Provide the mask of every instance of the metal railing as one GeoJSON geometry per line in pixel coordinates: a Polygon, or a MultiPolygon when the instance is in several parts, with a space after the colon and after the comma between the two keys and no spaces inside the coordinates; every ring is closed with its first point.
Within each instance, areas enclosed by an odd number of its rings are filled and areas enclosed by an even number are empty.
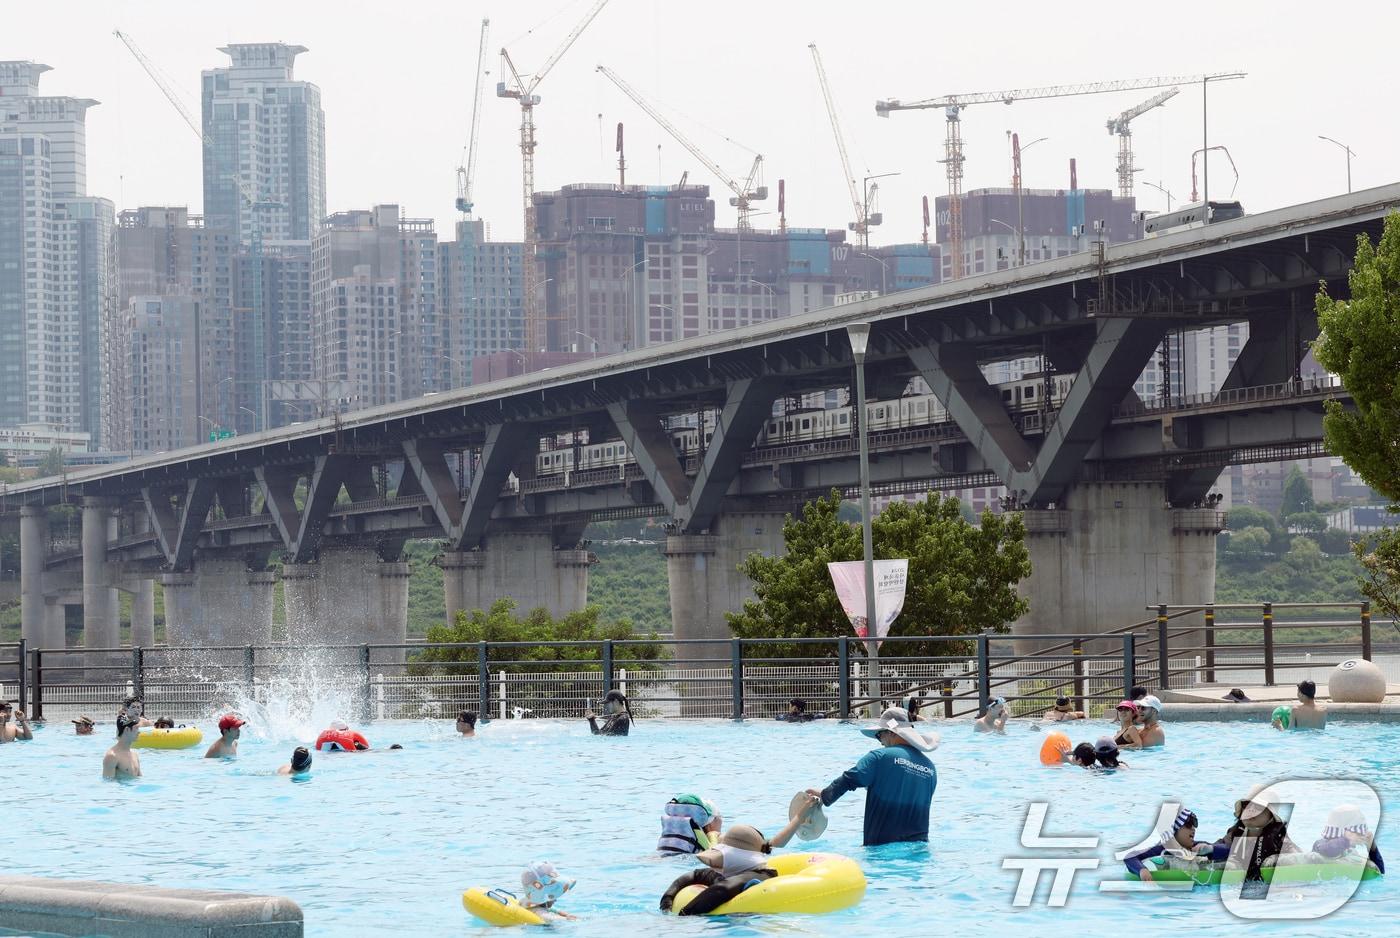
{"type": "MultiPolygon", "coordinates": [[[[1354,618],[1275,620],[1280,610],[1303,611],[1303,604],[1156,606],[1154,618],[1102,634],[983,634],[964,636],[903,636],[884,639],[875,671],[856,638],[652,640],[374,644],[301,647],[278,645],[199,648],[28,649],[23,643],[0,645],[0,682],[14,685],[35,719],[111,713],[127,694],[142,694],[151,713],[193,720],[223,710],[332,697],[348,718],[445,718],[465,708],[490,717],[577,717],[615,688],[627,694],[638,717],[760,719],[780,715],[794,696],[806,699],[809,709],[842,718],[910,696],[921,698],[926,714],[952,718],[983,712],[992,698],[1003,696],[1020,716],[1049,710],[1057,696],[1071,697],[1077,710],[1107,709],[1137,684],[1161,691],[1213,684],[1224,674],[1237,683],[1271,684],[1299,669],[1328,668],[1350,656],[1371,659],[1376,648],[1368,603],[1318,604],[1305,607],[1314,613],[1355,612],[1354,618]]],[[[1400,657],[1382,645],[1383,668],[1400,670],[1400,657]]]]}

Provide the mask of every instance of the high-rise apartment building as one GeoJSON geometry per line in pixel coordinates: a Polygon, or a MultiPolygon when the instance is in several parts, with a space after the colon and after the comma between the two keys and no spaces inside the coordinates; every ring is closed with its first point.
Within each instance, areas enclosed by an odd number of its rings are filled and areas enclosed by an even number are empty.
{"type": "Polygon", "coordinates": [[[437,312],[438,246],[432,220],[403,218],[397,205],[379,205],[371,209],[331,214],[312,242],[312,307],[311,332],[313,381],[324,383],[326,403],[338,402],[338,406],[369,407],[441,389],[438,379],[444,358],[440,319],[437,312]]]}
{"type": "Polygon", "coordinates": [[[204,219],[181,207],[144,207],[120,213],[114,239],[119,286],[116,292],[116,310],[103,342],[106,360],[104,421],[111,449],[142,452],[192,445],[236,426],[241,396],[235,352],[234,270],[237,247],[231,230],[207,227],[204,219]],[[169,428],[156,428],[150,424],[161,416],[171,420],[169,428]]]}
{"type": "Polygon", "coordinates": [[[202,72],[202,126],[210,145],[204,155],[204,215],[211,227],[231,229],[239,242],[250,243],[256,230],[267,241],[310,240],[326,213],[324,127],[319,88],[315,84],[293,79],[294,60],[306,47],[273,42],[230,45],[219,49],[231,58],[231,65],[202,72]]]}
{"type": "Polygon", "coordinates": [[[524,343],[523,294],[523,243],[488,241],[484,220],[464,220],[456,224],[456,240],[440,244],[440,305],[443,334],[443,387],[458,387],[473,383],[481,383],[499,376],[477,367],[473,360],[501,353],[510,356],[521,356],[524,343]]]}
{"type": "Polygon", "coordinates": [[[112,307],[113,265],[110,242],[114,211],[111,202],[86,194],[85,114],[95,100],[39,94],[39,78],[49,67],[32,62],[0,61],[0,246],[0,426],[38,425],[99,435],[101,407],[101,334],[112,307]]]}
{"type": "Polygon", "coordinates": [[[264,244],[256,257],[248,248],[240,248],[236,259],[234,282],[234,335],[238,401],[235,425],[239,432],[251,432],[312,419],[319,413],[325,389],[313,382],[312,353],[312,260],[309,240],[264,244]],[[261,311],[262,329],[253,329],[254,311],[261,311]]]}

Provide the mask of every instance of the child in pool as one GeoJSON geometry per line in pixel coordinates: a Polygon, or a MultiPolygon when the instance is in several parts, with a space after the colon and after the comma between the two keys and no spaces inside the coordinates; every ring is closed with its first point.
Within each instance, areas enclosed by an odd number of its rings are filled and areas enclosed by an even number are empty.
{"type": "Polygon", "coordinates": [[[525,867],[520,876],[524,894],[520,902],[523,907],[535,912],[547,923],[556,919],[575,919],[575,916],[554,908],[555,903],[576,884],[575,880],[562,880],[551,861],[533,861],[525,867]]]}
{"type": "Polygon", "coordinates": [[[1385,872],[1384,862],[1379,850],[1374,843],[1374,835],[1359,808],[1353,805],[1347,804],[1338,806],[1329,813],[1321,837],[1312,845],[1312,850],[1330,862],[1358,862],[1363,858],[1381,874],[1385,872]]]}
{"type": "Polygon", "coordinates": [[[718,846],[702,851],[696,855],[706,867],[682,875],[673,882],[662,897],[659,904],[662,911],[669,912],[679,892],[690,884],[707,887],[677,914],[684,915],[699,915],[712,911],[739,894],[756,881],[766,880],[778,874],[765,864],[774,847],[784,847],[808,819],[819,803],[819,799],[810,796],[795,812],[788,823],[770,840],[750,825],[735,825],[721,835],[718,846]]]}

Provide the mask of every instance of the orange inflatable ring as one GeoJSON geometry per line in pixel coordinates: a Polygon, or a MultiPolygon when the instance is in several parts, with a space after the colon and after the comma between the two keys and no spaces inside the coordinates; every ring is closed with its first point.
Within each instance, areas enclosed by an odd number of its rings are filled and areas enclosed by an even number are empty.
{"type": "Polygon", "coordinates": [[[1065,760],[1065,755],[1071,751],[1073,747],[1069,737],[1063,732],[1056,731],[1048,734],[1040,749],[1040,760],[1043,765],[1050,766],[1055,766],[1063,764],[1065,760]]]}
{"type": "Polygon", "coordinates": [[[353,752],[359,750],[366,750],[370,748],[368,741],[359,732],[349,731],[342,731],[327,729],[318,736],[315,745],[315,749],[320,752],[353,752]]]}

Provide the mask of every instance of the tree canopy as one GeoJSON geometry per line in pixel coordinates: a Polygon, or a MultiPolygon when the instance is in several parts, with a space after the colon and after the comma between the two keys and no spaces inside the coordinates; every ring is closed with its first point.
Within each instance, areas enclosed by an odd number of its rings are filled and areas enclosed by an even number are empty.
{"type": "MultiPolygon", "coordinates": [[[[984,512],[977,527],[964,520],[958,499],[931,493],[922,502],[893,502],[872,521],[873,552],[877,559],[909,558],[906,602],[889,635],[965,636],[987,629],[1002,632],[1029,607],[1014,586],[1031,572],[1021,516],[984,512]]],[[[742,611],[727,616],[733,634],[745,638],[831,637],[854,634],[837,598],[827,567],[830,562],[860,560],[863,555],[860,526],[839,519],[840,497],[836,492],[807,504],[800,517],[788,516],[784,526],[785,554],[775,558],[751,553],[742,566],[753,583],[756,599],[746,602],[742,611]]],[[[881,655],[963,653],[945,643],[896,643],[883,646],[881,655]]],[[[781,650],[765,648],[764,654],[818,654],[811,646],[792,645],[781,650]]]]}
{"type": "MultiPolygon", "coordinates": [[[[1314,355],[1324,367],[1340,376],[1352,399],[1352,409],[1330,400],[1325,407],[1324,430],[1328,451],[1342,458],[1367,484],[1394,502],[1400,498],[1400,265],[1400,263],[1400,212],[1387,215],[1379,244],[1374,246],[1367,235],[1358,236],[1355,262],[1348,276],[1350,299],[1332,298],[1324,282],[1315,301],[1321,334],[1314,346],[1314,355]]],[[[1354,550],[1365,571],[1362,592],[1390,616],[1400,615],[1400,532],[1390,527],[1373,538],[1355,543],[1354,550]]]]}
{"type": "Polygon", "coordinates": [[[1393,212],[1386,218],[1380,244],[1375,246],[1365,234],[1358,236],[1355,262],[1348,276],[1350,300],[1332,298],[1324,282],[1315,301],[1321,334],[1314,346],[1314,355],[1325,368],[1339,375],[1355,406],[1350,408],[1328,401],[1323,427],[1329,452],[1341,457],[1366,483],[1392,500],[1400,499],[1400,213],[1393,212]]]}
{"type": "Polygon", "coordinates": [[[1313,513],[1317,509],[1309,480],[1295,464],[1284,480],[1279,514],[1283,520],[1288,521],[1292,516],[1302,513],[1313,513]]]}
{"type": "MultiPolygon", "coordinates": [[[[601,643],[604,639],[629,640],[638,638],[627,621],[603,623],[599,606],[591,606],[555,619],[544,608],[537,608],[522,616],[516,614],[516,600],[506,597],[497,600],[488,610],[459,611],[453,623],[428,627],[426,635],[427,642],[438,643],[573,642],[601,643]]],[[[554,646],[539,644],[529,646],[489,647],[487,657],[493,671],[522,672],[598,670],[602,645],[554,646]],[[518,664],[501,664],[497,662],[525,662],[518,664]]],[[[429,647],[417,654],[412,673],[438,671],[453,673],[452,668],[426,667],[431,664],[476,663],[478,653],[475,647],[429,647]]],[[[636,662],[653,662],[663,657],[663,648],[654,635],[640,644],[631,644],[617,648],[616,658],[631,668],[639,666],[636,662]]]]}

